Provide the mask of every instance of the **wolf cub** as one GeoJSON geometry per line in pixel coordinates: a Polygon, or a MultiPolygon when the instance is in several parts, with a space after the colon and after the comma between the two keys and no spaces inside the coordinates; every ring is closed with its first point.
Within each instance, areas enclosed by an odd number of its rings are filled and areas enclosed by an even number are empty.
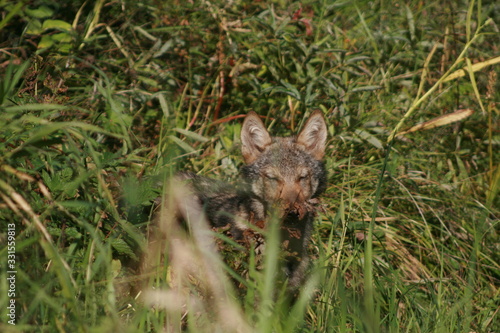
{"type": "Polygon", "coordinates": [[[286,256],[283,266],[290,288],[297,288],[302,283],[308,264],[307,248],[312,231],[318,196],[326,189],[327,173],[322,159],[324,154],[327,137],[327,128],[322,112],[318,110],[313,112],[297,136],[281,137],[272,137],[257,114],[253,112],[248,113],[244,121],[241,132],[242,153],[245,163],[241,170],[242,181],[235,186],[191,173],[180,173],[177,178],[188,182],[192,192],[196,197],[210,224],[214,227],[230,225],[232,238],[241,239],[251,224],[263,227],[276,220],[280,221],[281,237],[286,256]],[[272,220],[270,215],[280,217],[272,220]]]}

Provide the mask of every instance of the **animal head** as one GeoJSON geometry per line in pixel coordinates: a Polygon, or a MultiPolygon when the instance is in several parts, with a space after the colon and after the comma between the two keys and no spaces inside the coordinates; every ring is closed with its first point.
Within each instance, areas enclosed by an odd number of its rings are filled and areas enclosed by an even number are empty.
{"type": "Polygon", "coordinates": [[[319,195],[326,188],[326,173],[322,159],[324,155],[327,136],[327,128],[322,112],[318,110],[311,115],[297,136],[283,137],[271,137],[261,120],[255,112],[250,112],[245,118],[241,132],[242,152],[246,165],[243,169],[243,175],[251,185],[253,193],[259,197],[268,205],[273,205],[277,204],[289,211],[301,212],[307,206],[310,199],[319,195]]]}

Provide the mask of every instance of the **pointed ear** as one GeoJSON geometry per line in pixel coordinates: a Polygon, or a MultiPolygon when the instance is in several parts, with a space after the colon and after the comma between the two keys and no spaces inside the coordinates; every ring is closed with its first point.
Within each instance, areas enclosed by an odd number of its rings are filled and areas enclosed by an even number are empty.
{"type": "Polygon", "coordinates": [[[251,111],[246,115],[241,131],[242,153],[246,164],[250,164],[254,162],[259,156],[266,147],[271,144],[271,137],[268,132],[261,120],[255,112],[251,111]]]}
{"type": "Polygon", "coordinates": [[[314,158],[318,160],[322,159],[325,150],[327,135],[327,127],[324,119],[323,114],[320,110],[315,110],[306,122],[302,129],[297,138],[297,143],[303,145],[306,149],[314,158]]]}

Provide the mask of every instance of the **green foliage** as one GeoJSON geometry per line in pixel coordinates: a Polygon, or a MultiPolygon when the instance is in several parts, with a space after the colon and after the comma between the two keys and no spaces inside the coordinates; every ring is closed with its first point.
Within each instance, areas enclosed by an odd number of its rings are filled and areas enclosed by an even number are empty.
{"type": "Polygon", "coordinates": [[[241,331],[272,332],[499,332],[500,265],[499,230],[500,198],[498,78],[498,40],[499,8],[495,1],[400,2],[370,1],[120,1],[8,1],[0,1],[0,73],[0,291],[7,290],[9,225],[15,224],[16,326],[7,324],[9,296],[0,296],[1,332],[69,331],[82,332],[230,331],[236,322],[241,331]],[[141,270],[154,231],[150,223],[165,180],[180,168],[235,182],[242,161],[239,151],[240,116],[253,109],[266,118],[266,125],[279,135],[297,131],[306,115],[313,109],[322,109],[329,124],[330,139],[326,159],[330,183],[309,252],[316,259],[310,277],[292,305],[278,280],[279,241],[270,229],[264,256],[245,249],[222,233],[215,236],[223,261],[211,257],[186,237],[184,261],[196,263],[201,272],[219,277],[216,287],[201,275],[179,271],[171,249],[159,249],[165,256],[155,271],[148,275],[141,270]],[[460,109],[475,110],[469,118],[440,127],[399,135],[399,131],[460,109]],[[151,301],[156,296],[172,303],[151,301]],[[208,260],[214,267],[202,267],[208,260]]]}

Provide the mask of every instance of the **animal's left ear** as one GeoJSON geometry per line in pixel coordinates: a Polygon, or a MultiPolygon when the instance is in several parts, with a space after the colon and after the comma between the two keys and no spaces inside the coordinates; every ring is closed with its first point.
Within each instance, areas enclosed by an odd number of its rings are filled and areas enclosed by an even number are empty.
{"type": "Polygon", "coordinates": [[[306,149],[315,159],[320,160],[324,155],[326,145],[327,133],[327,128],[325,120],[323,114],[320,110],[315,110],[306,122],[302,129],[297,138],[297,143],[303,145],[306,149]]]}

